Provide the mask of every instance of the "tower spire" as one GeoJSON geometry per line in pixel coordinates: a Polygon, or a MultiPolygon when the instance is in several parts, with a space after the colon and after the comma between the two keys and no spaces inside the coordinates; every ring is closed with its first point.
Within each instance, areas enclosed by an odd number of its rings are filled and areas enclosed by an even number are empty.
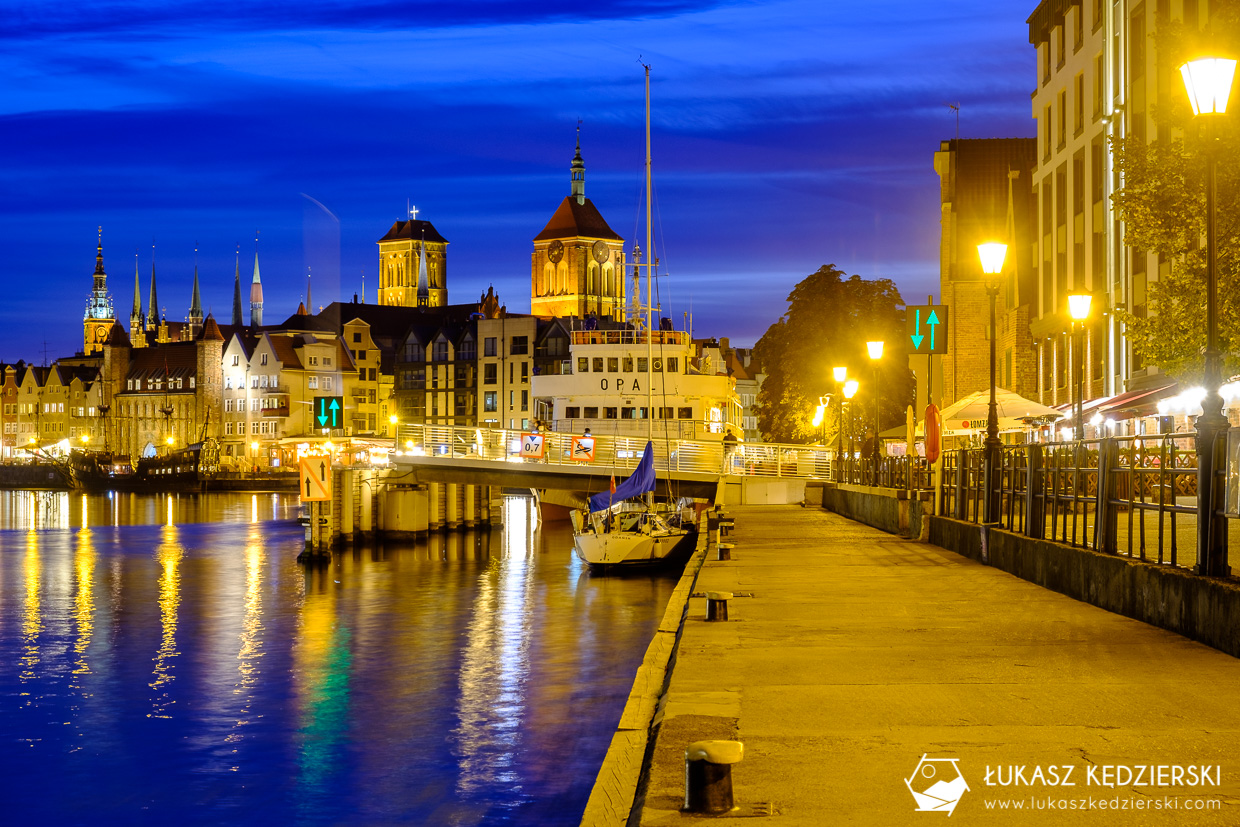
{"type": "Polygon", "coordinates": [[[311,296],[311,269],[308,265],[307,271],[306,309],[308,314],[314,314],[311,296]]]}
{"type": "Polygon", "coordinates": [[[104,268],[102,252],[102,227],[100,226],[97,246],[96,265],[93,280],[93,287],[88,300],[84,321],[84,353],[90,354],[100,349],[115,318],[112,299],[107,290],[106,283],[106,273],[104,268]]]}
{"type": "Polygon", "coordinates": [[[235,279],[232,313],[232,326],[239,328],[244,326],[242,307],[241,292],[239,277],[239,244],[237,245],[235,279]]]}
{"type": "Polygon", "coordinates": [[[191,306],[188,317],[188,321],[191,340],[196,339],[203,322],[203,312],[201,307],[197,255],[199,250],[195,245],[195,260],[191,306]]]}
{"type": "Polygon", "coordinates": [[[155,244],[153,239],[152,248],[152,256],[151,279],[149,298],[148,304],[147,327],[150,331],[158,328],[160,321],[159,305],[157,297],[156,278],[155,251],[155,244]]]}
{"type": "Polygon", "coordinates": [[[424,307],[428,307],[430,303],[429,284],[426,260],[427,254],[425,243],[425,227],[423,227],[422,232],[421,246],[419,252],[419,266],[416,299],[416,306],[420,308],[424,307]]]}
{"type": "Polygon", "coordinates": [[[252,327],[259,327],[263,324],[262,320],[263,308],[263,294],[260,275],[258,252],[258,231],[256,230],[254,267],[250,292],[250,319],[252,327]]]}
{"type": "Polygon", "coordinates": [[[585,199],[584,188],[584,173],[585,169],[580,150],[580,134],[581,120],[579,119],[577,125],[576,150],[571,166],[571,196],[575,198],[578,204],[584,204],[585,199]]]}
{"type": "Polygon", "coordinates": [[[136,335],[138,331],[145,327],[144,317],[141,300],[140,280],[139,271],[139,251],[135,249],[135,276],[134,299],[131,314],[131,335],[136,335]]]}

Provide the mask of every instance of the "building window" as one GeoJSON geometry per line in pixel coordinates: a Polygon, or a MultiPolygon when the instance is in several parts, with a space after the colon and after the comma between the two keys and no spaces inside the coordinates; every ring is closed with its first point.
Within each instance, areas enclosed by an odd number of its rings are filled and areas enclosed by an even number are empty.
{"type": "Polygon", "coordinates": [[[1057,99],[1057,147],[1062,148],[1066,143],[1066,90],[1060,90],[1057,99]]]}
{"type": "Polygon", "coordinates": [[[529,379],[529,362],[521,362],[521,383],[528,383],[529,379]]]}
{"type": "Polygon", "coordinates": [[[484,394],[484,412],[494,412],[498,410],[497,399],[498,399],[497,392],[493,391],[486,391],[484,394]]]}
{"type": "Polygon", "coordinates": [[[421,344],[415,343],[407,343],[405,346],[405,361],[414,362],[418,362],[425,361],[424,350],[421,344]]]}
{"type": "Polygon", "coordinates": [[[309,389],[318,389],[318,378],[315,376],[310,376],[307,380],[307,385],[309,389]]]}
{"type": "Polygon", "coordinates": [[[260,365],[264,366],[268,364],[268,354],[264,353],[260,355],[260,365]]]}
{"type": "Polygon", "coordinates": [[[521,411],[528,411],[528,390],[521,390],[521,411]]]}
{"type": "Polygon", "coordinates": [[[352,332],[352,341],[355,343],[359,343],[362,341],[360,332],[352,332]]]}
{"type": "Polygon", "coordinates": [[[232,421],[226,421],[225,424],[225,436],[233,436],[233,425],[232,421]]]}
{"type": "Polygon", "coordinates": [[[448,361],[448,344],[446,340],[439,340],[434,343],[433,350],[433,361],[440,362],[444,362],[448,361]]]}
{"type": "Polygon", "coordinates": [[[497,365],[493,363],[484,364],[484,384],[496,384],[497,380],[497,365]]]}
{"type": "Polygon", "coordinates": [[[484,356],[493,357],[497,355],[496,350],[496,337],[486,337],[484,340],[484,356]]]}
{"type": "Polygon", "coordinates": [[[528,336],[515,336],[512,338],[511,351],[511,355],[524,355],[528,353],[528,336]]]}
{"type": "Polygon", "coordinates": [[[238,366],[239,364],[239,355],[234,355],[232,358],[232,365],[234,366],[238,366]]]}
{"type": "Polygon", "coordinates": [[[457,360],[472,361],[476,359],[476,344],[472,338],[466,338],[460,345],[457,350],[457,360]]]}

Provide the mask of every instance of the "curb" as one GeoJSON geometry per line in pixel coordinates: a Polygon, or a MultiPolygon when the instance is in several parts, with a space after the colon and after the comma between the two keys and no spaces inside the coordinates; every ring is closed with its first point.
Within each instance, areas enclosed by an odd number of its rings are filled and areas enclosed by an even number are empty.
{"type": "Polygon", "coordinates": [[[689,598],[706,556],[710,531],[699,531],[697,546],[669,599],[668,606],[638,669],[625,706],[587,802],[580,824],[584,827],[621,827],[627,823],[634,803],[644,765],[654,717],[669,680],[671,666],[687,614],[689,598]]]}

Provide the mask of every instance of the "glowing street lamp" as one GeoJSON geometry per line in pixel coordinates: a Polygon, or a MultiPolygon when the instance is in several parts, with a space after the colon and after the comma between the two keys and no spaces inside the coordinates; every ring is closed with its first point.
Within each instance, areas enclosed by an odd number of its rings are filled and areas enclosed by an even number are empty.
{"type": "Polygon", "coordinates": [[[1219,487],[1215,473],[1218,445],[1225,444],[1228,423],[1222,412],[1223,402],[1219,392],[1221,377],[1217,327],[1216,220],[1216,152],[1218,119],[1225,115],[1235,72],[1236,60],[1208,57],[1184,63],[1180,68],[1191,105],[1203,128],[1206,161],[1207,335],[1204,370],[1205,397],[1202,402],[1202,414],[1197,419],[1198,487],[1198,554],[1196,573],[1213,576],[1226,576],[1231,572],[1227,560],[1227,526],[1225,517],[1219,518],[1219,487]]]}
{"type": "MultiPolygon", "coordinates": [[[[849,410],[851,415],[851,401],[859,389],[859,382],[855,379],[848,379],[843,386],[843,398],[849,402],[849,410]]],[[[853,436],[851,427],[848,427],[849,446],[848,457],[851,462],[853,455],[853,436]]],[[[841,417],[843,420],[843,403],[841,403],[841,417]]],[[[841,434],[841,447],[843,444],[843,431],[841,434]]]]}
{"type": "Polygon", "coordinates": [[[1084,438],[1083,403],[1082,383],[1084,368],[1083,352],[1084,348],[1084,332],[1085,322],[1089,316],[1092,300],[1092,295],[1083,291],[1067,295],[1069,314],[1072,319],[1075,336],[1074,345],[1075,354],[1074,367],[1076,390],[1076,402],[1074,422],[1074,434],[1077,440],[1084,438]]]}
{"type": "Polygon", "coordinates": [[[398,418],[396,414],[391,414],[389,420],[393,435],[393,452],[398,454],[399,450],[398,418]]]}
{"type": "Polygon", "coordinates": [[[984,445],[984,482],[986,489],[984,505],[984,522],[991,523],[997,522],[999,511],[996,471],[999,464],[1001,445],[998,434],[998,421],[996,391],[996,335],[997,331],[996,304],[1004,262],[1006,257],[1007,245],[1000,242],[987,242],[978,245],[978,253],[983,273],[987,276],[985,286],[989,300],[990,322],[990,394],[987,418],[987,435],[984,445]]]}
{"type": "Polygon", "coordinates": [[[878,362],[882,358],[884,347],[884,341],[870,341],[866,343],[869,358],[873,361],[874,385],[874,438],[872,456],[875,466],[874,470],[877,482],[877,464],[879,456],[880,427],[879,422],[879,397],[878,362]]]}

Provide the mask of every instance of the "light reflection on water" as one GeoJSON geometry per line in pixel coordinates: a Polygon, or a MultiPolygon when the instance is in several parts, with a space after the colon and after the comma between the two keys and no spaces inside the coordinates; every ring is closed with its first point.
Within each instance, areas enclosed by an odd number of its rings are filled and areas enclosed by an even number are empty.
{"type": "Polygon", "coordinates": [[[8,753],[0,763],[0,795],[7,822],[49,824],[219,824],[576,824],[636,671],[675,582],[675,572],[594,578],[574,561],[566,523],[541,524],[530,499],[505,499],[506,531],[436,535],[426,542],[359,547],[337,555],[329,566],[304,567],[294,562],[304,535],[293,520],[297,499],[272,495],[57,495],[53,508],[17,491],[0,494],[0,694],[0,740],[8,753]]]}

